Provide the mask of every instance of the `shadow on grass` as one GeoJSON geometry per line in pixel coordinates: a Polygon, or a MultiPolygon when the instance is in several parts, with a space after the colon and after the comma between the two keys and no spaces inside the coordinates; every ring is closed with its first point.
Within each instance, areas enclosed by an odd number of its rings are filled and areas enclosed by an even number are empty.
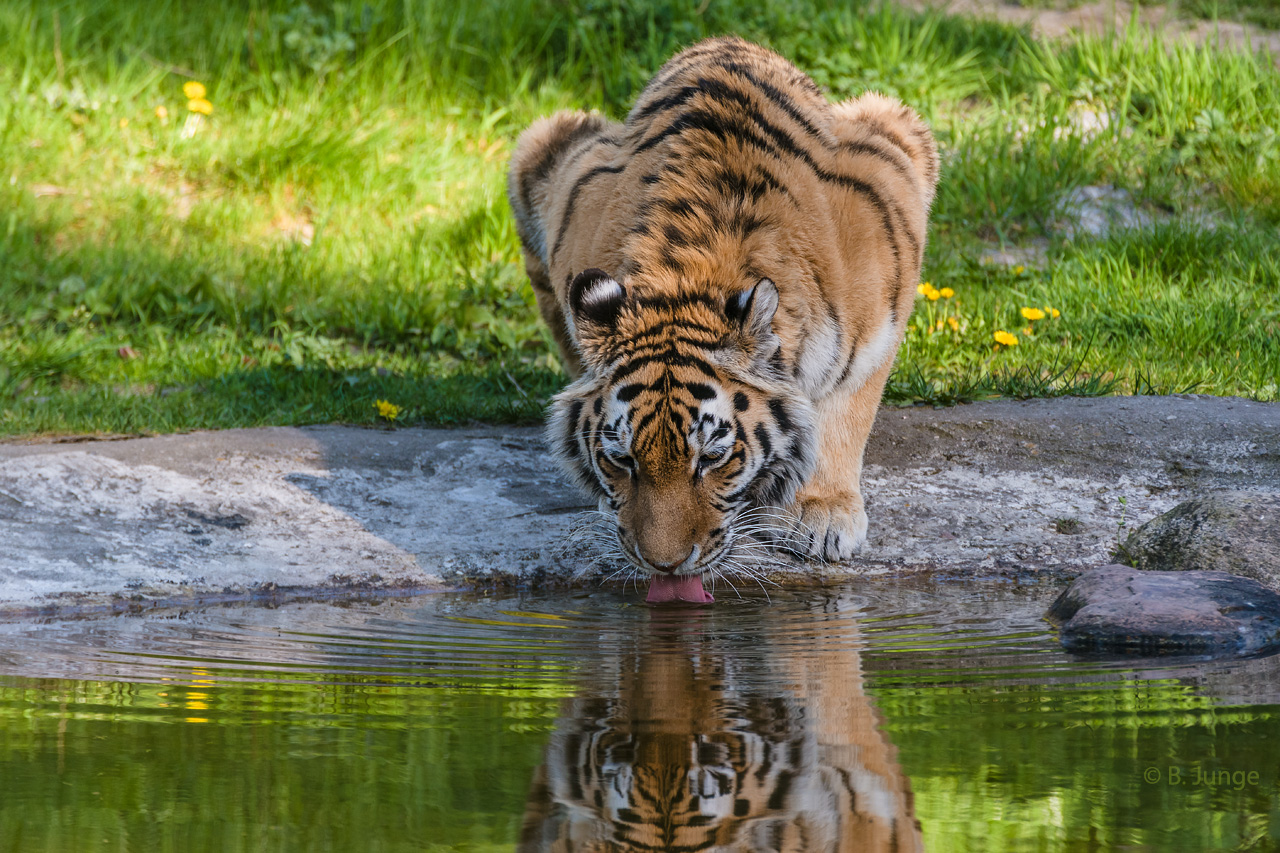
{"type": "MultiPolygon", "coordinates": [[[[102,233],[65,245],[66,211],[38,211],[26,204],[0,237],[0,436],[39,433],[150,433],[197,429],[332,422],[371,423],[381,419],[374,403],[384,399],[399,408],[397,422],[443,425],[471,422],[529,423],[538,421],[550,397],[565,381],[555,369],[529,287],[515,261],[488,261],[472,269],[459,256],[475,236],[445,223],[430,233],[388,246],[372,257],[347,255],[342,247],[196,245],[171,239],[173,223],[145,217],[131,233],[126,223],[104,222],[102,233]]],[[[464,210],[456,222],[471,223],[477,211],[464,210]]]]}
{"type": "Polygon", "coordinates": [[[135,434],[274,425],[291,426],[337,422],[357,424],[391,423],[379,414],[377,401],[384,400],[400,409],[394,423],[409,425],[462,425],[478,422],[501,424],[538,424],[551,395],[561,387],[564,378],[552,371],[520,365],[508,368],[500,364],[462,366],[445,375],[382,375],[312,367],[278,367],[236,371],[192,385],[157,389],[116,389],[102,386],[71,390],[6,402],[0,416],[0,435],[45,434],[135,434]]]}

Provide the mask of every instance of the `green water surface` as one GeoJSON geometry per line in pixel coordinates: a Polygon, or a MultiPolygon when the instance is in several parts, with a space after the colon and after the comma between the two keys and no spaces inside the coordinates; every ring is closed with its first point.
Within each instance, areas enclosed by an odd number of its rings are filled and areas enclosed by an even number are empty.
{"type": "Polygon", "coordinates": [[[873,849],[879,819],[905,850],[913,837],[931,851],[1280,850],[1280,682],[1276,658],[1237,662],[1080,660],[1064,654],[1041,616],[1047,591],[875,582],[858,588],[722,598],[714,607],[658,610],[616,593],[490,598],[447,596],[346,605],[310,604],[40,625],[0,624],[0,851],[252,851],[619,850],[642,846],[634,822],[668,820],[667,849],[723,831],[722,849],[773,849],[801,826],[829,849],[873,849]]]}

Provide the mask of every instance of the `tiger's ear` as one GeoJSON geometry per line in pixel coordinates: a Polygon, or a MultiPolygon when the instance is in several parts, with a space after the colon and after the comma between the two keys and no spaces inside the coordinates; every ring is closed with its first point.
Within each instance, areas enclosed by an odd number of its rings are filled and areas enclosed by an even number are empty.
{"type": "Polygon", "coordinates": [[[626,290],[604,270],[592,268],[578,273],[569,284],[568,299],[575,337],[584,356],[590,361],[599,344],[614,331],[620,311],[626,299],[626,290]]]}
{"type": "Polygon", "coordinates": [[[779,295],[776,287],[770,279],[762,278],[756,285],[728,298],[725,304],[725,316],[738,331],[741,348],[754,364],[759,365],[768,361],[781,344],[772,328],[772,321],[779,305],[779,295]]]}

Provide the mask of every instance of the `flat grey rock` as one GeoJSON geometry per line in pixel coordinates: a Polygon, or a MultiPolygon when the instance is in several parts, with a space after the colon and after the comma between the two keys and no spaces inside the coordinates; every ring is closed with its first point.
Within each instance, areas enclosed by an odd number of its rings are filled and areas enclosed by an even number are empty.
{"type": "Polygon", "coordinates": [[[1148,572],[1112,564],[1089,571],[1076,579],[1051,606],[1046,617],[1060,625],[1060,640],[1067,650],[1142,655],[1165,654],[1230,655],[1260,654],[1280,649],[1280,595],[1251,579],[1216,571],[1148,572]]]}
{"type": "Polygon", "coordinates": [[[1280,590],[1280,494],[1234,490],[1189,499],[1136,529],[1124,543],[1124,555],[1142,569],[1166,571],[1217,570],[1252,578],[1275,590],[1280,590]]]}
{"type": "MultiPolygon", "coordinates": [[[[159,604],[195,605],[212,600],[499,585],[595,585],[618,569],[607,557],[608,526],[593,523],[586,501],[561,477],[536,428],[384,429],[322,426],[220,431],[112,441],[0,442],[0,616],[150,607],[159,604]]],[[[780,557],[757,567],[767,583],[839,582],[871,574],[932,570],[964,574],[1077,573],[1109,561],[1126,523],[1161,514],[1188,498],[1212,489],[1280,490],[1280,405],[1191,396],[990,402],[947,409],[883,409],[867,449],[863,488],[871,523],[868,544],[854,560],[834,566],[798,563],[780,557]]],[[[626,569],[608,583],[631,583],[626,569]]]]}

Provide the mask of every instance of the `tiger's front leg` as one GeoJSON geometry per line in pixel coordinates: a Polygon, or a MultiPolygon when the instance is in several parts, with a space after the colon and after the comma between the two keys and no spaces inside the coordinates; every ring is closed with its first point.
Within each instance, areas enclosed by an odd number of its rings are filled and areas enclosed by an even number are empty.
{"type": "Polygon", "coordinates": [[[818,461],[814,474],[799,492],[790,511],[795,520],[790,543],[792,550],[812,559],[835,561],[848,559],[863,545],[867,537],[868,523],[860,488],[860,480],[864,451],[893,361],[890,357],[866,382],[859,390],[849,395],[833,394],[815,407],[819,437],[818,461]]]}
{"type": "Polygon", "coordinates": [[[547,326],[551,331],[559,349],[562,366],[571,379],[576,379],[583,373],[579,354],[575,345],[565,317],[564,311],[557,298],[544,267],[536,257],[526,253],[526,269],[529,275],[539,312],[547,326]]]}

